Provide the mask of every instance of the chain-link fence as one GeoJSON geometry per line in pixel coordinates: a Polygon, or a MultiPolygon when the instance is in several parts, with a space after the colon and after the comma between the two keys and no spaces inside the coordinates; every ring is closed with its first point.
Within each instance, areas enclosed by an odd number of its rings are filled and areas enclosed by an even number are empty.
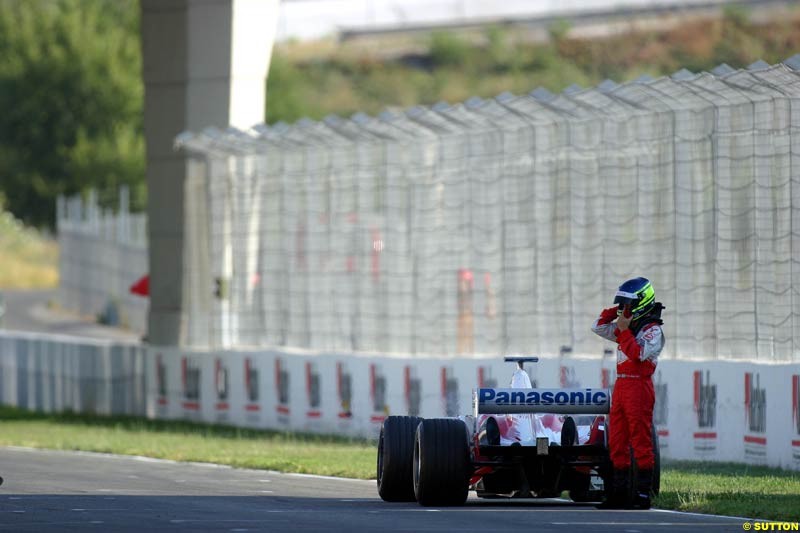
{"type": "Polygon", "coordinates": [[[541,89],[524,96],[505,94],[486,100],[474,98],[463,104],[413,108],[405,112],[258,127],[249,132],[209,130],[177,140],[194,156],[195,190],[186,211],[202,226],[189,241],[189,249],[201,250],[211,267],[208,280],[194,279],[201,293],[217,295],[189,309],[196,345],[231,346],[271,344],[324,349],[435,354],[556,353],[563,344],[581,353],[602,353],[602,343],[588,329],[600,310],[611,303],[617,284],[634,275],[650,277],[665,307],[668,356],[799,361],[800,301],[794,282],[800,278],[800,77],[789,62],[773,66],[759,63],[738,72],[723,65],[711,73],[678,72],[674,76],[619,84],[607,81],[592,89],[569,88],[557,96],[541,89]]]}
{"type": "Polygon", "coordinates": [[[57,206],[57,228],[59,247],[59,302],[65,308],[86,315],[96,316],[101,322],[127,327],[136,332],[145,333],[147,321],[148,299],[129,293],[131,285],[148,273],[148,255],[146,225],[146,215],[129,213],[129,192],[124,187],[120,192],[120,203],[118,213],[98,207],[96,192],[91,192],[85,199],[81,197],[59,198],[57,206]]]}

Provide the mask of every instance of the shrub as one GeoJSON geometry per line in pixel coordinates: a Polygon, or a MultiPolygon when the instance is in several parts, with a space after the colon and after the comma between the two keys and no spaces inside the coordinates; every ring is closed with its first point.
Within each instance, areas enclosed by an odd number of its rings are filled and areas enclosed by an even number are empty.
{"type": "Polygon", "coordinates": [[[430,57],[434,65],[449,67],[466,67],[470,60],[470,56],[472,52],[471,47],[464,39],[450,32],[443,31],[432,33],[429,50],[430,57]]]}

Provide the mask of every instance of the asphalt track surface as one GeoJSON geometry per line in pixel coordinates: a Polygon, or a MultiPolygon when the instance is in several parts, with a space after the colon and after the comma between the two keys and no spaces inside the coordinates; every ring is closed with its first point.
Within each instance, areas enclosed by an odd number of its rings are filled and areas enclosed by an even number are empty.
{"type": "Polygon", "coordinates": [[[388,504],[378,498],[374,481],[341,479],[130,457],[74,452],[43,451],[23,448],[0,448],[0,473],[6,480],[0,488],[0,531],[36,532],[51,531],[216,531],[234,532],[255,531],[297,531],[486,532],[505,531],[570,532],[645,532],[742,531],[743,519],[658,511],[599,511],[590,506],[559,500],[478,500],[473,493],[465,506],[454,508],[424,508],[414,503],[388,504]]]}
{"type": "Polygon", "coordinates": [[[140,336],[128,330],[96,324],[91,317],[80,316],[65,310],[50,307],[50,302],[58,300],[56,290],[0,290],[0,295],[5,303],[5,314],[0,321],[0,327],[8,330],[47,333],[116,341],[137,342],[140,336]]]}

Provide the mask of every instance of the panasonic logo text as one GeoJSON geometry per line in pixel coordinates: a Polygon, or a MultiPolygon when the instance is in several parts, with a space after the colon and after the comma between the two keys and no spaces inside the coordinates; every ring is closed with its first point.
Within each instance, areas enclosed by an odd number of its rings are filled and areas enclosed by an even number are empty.
{"type": "Polygon", "coordinates": [[[483,388],[476,391],[478,412],[483,414],[542,413],[603,414],[609,412],[609,401],[610,395],[608,389],[501,389],[483,388]]]}

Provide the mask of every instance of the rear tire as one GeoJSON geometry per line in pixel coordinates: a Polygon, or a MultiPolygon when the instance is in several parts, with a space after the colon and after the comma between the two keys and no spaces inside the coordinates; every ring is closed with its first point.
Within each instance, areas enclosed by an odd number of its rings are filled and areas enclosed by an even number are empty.
{"type": "Polygon", "coordinates": [[[426,419],[418,425],[415,438],[413,460],[413,477],[414,493],[418,502],[424,506],[454,506],[463,505],[467,498],[469,486],[469,454],[467,428],[460,419],[426,419]]]}
{"type": "Polygon", "coordinates": [[[417,426],[422,419],[418,417],[404,416],[389,416],[383,423],[379,439],[377,462],[377,479],[378,493],[383,500],[389,502],[415,502],[414,486],[412,478],[412,472],[415,434],[417,426]]]}

